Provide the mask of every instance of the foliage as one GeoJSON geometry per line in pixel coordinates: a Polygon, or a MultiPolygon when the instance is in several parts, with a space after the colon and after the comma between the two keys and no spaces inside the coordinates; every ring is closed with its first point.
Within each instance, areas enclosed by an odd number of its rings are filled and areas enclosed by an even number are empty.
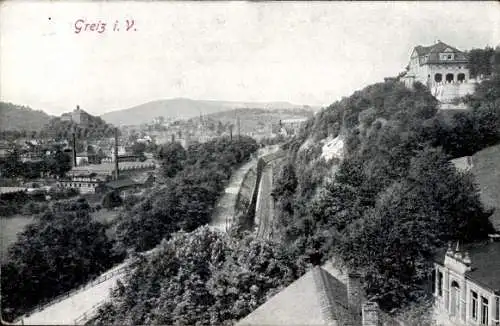
{"type": "Polygon", "coordinates": [[[495,56],[495,50],[489,46],[484,49],[473,49],[468,52],[468,60],[467,67],[469,71],[471,78],[475,78],[482,75],[487,76],[491,75],[493,66],[492,62],[495,56]]]}
{"type": "Polygon", "coordinates": [[[132,146],[131,145],[131,150],[133,154],[137,155],[141,155],[142,156],[146,150],[147,146],[145,143],[139,142],[134,142],[132,146]]]}
{"type": "Polygon", "coordinates": [[[322,171],[319,156],[301,148],[301,144],[291,143],[289,147],[297,175],[283,173],[277,183],[279,187],[298,181],[295,191],[275,191],[276,204],[290,213],[280,222],[282,238],[298,258],[298,264],[319,263],[334,255],[348,267],[363,272],[367,294],[377,299],[382,308],[387,310],[403,306],[423,296],[422,286],[430,272],[432,256],[436,249],[449,241],[459,240],[469,242],[483,239],[493,230],[488,218],[491,213],[484,208],[479,199],[478,190],[470,174],[457,172],[449,162],[450,157],[468,154],[498,141],[499,121],[496,82],[495,78],[479,86],[476,94],[466,100],[474,104],[472,110],[449,117],[436,111],[436,101],[424,86],[416,84],[412,91],[392,80],[369,86],[333,104],[318,114],[314,122],[307,125],[302,141],[320,140],[326,137],[337,137],[342,131],[348,153],[340,164],[334,164],[334,174],[327,164],[322,171]]]}
{"type": "Polygon", "coordinates": [[[52,118],[44,127],[39,134],[45,138],[45,137],[57,139],[70,139],[74,132],[77,139],[97,139],[114,137],[115,129],[112,125],[106,123],[102,118],[88,114],[87,112],[81,110],[81,115],[85,117],[86,123],[80,124],[70,120],[64,120],[59,117],[52,118]]]}
{"type": "Polygon", "coordinates": [[[160,159],[162,163],[161,164],[162,172],[164,176],[169,178],[175,176],[183,167],[184,162],[186,159],[186,151],[179,142],[164,144],[158,151],[158,159],[160,159]]]}
{"type": "Polygon", "coordinates": [[[231,171],[250,158],[251,153],[255,152],[258,146],[254,140],[248,137],[241,137],[240,141],[232,141],[228,138],[222,138],[201,144],[192,144],[185,153],[181,146],[174,144],[161,154],[167,162],[164,166],[176,166],[167,171],[179,170],[169,178],[164,186],[151,192],[120,218],[117,225],[117,234],[120,246],[124,248],[132,247],[139,251],[150,249],[159,243],[164,238],[169,238],[171,233],[179,230],[190,231],[209,222],[211,214],[219,197],[231,175],[231,171]],[[182,165],[172,159],[172,157],[184,158],[182,165]],[[172,155],[165,155],[166,151],[172,155]]]}
{"type": "Polygon", "coordinates": [[[115,207],[121,206],[123,202],[123,200],[120,196],[119,192],[117,191],[111,191],[106,194],[105,195],[102,200],[102,207],[109,209],[111,209],[115,207]]]}
{"type": "Polygon", "coordinates": [[[17,148],[13,148],[5,158],[0,158],[0,167],[4,176],[11,178],[22,177],[22,178],[31,179],[38,178],[42,175],[47,174],[59,177],[63,177],[71,168],[71,158],[60,150],[55,151],[49,155],[43,155],[40,160],[21,162],[20,152],[17,148]]]}
{"type": "Polygon", "coordinates": [[[139,258],[134,271],[126,280],[124,285],[118,285],[114,292],[112,303],[100,309],[96,317],[89,324],[102,325],[115,324],[213,325],[230,324],[246,315],[262,303],[280,288],[288,284],[298,276],[292,257],[288,254],[285,248],[276,243],[246,237],[240,242],[233,241],[226,235],[203,227],[191,233],[177,233],[168,241],[163,241],[158,250],[146,258],[139,258]]]}
{"type": "Polygon", "coordinates": [[[34,306],[82,284],[110,267],[116,262],[122,259],[123,255],[112,253],[112,244],[105,235],[105,228],[102,224],[92,221],[89,211],[89,206],[84,200],[69,202],[63,206],[55,207],[43,213],[36,222],[27,226],[25,230],[19,236],[17,241],[9,248],[7,262],[2,265],[1,283],[2,293],[2,316],[7,320],[25,312],[34,306]]]}

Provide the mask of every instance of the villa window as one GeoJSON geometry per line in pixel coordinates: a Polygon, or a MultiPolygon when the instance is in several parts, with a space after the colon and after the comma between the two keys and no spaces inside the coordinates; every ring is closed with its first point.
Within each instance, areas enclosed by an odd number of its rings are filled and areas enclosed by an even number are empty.
{"type": "Polygon", "coordinates": [[[438,295],[441,296],[442,296],[443,279],[443,275],[439,270],[438,273],[438,295]]]}
{"type": "Polygon", "coordinates": [[[451,284],[450,308],[450,315],[453,316],[458,316],[460,311],[460,288],[459,284],[455,281],[454,280],[451,284]]]}
{"type": "Polygon", "coordinates": [[[496,297],[495,300],[495,320],[497,325],[500,324],[500,297],[496,297]]]}
{"type": "Polygon", "coordinates": [[[481,296],[481,325],[488,325],[488,299],[485,298],[481,296]]]}
{"type": "Polygon", "coordinates": [[[471,305],[471,317],[473,320],[477,320],[478,314],[478,296],[477,292],[471,291],[472,302],[471,305]]]}

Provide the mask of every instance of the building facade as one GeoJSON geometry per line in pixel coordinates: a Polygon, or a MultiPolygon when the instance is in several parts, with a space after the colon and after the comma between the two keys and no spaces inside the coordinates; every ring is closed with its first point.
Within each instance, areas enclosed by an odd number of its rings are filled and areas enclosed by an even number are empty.
{"type": "Polygon", "coordinates": [[[500,242],[491,242],[491,243],[478,245],[462,250],[458,246],[454,249],[450,246],[444,255],[438,255],[436,260],[433,287],[436,314],[439,324],[444,325],[468,326],[473,325],[500,325],[500,242]]]}
{"type": "Polygon", "coordinates": [[[442,102],[449,102],[456,98],[461,97],[474,92],[475,86],[475,82],[470,80],[470,75],[468,67],[467,69],[468,59],[467,54],[459,50],[440,41],[436,42],[438,43],[428,46],[416,46],[413,50],[411,54],[409,63],[407,67],[407,72],[402,79],[407,86],[411,87],[415,82],[419,82],[425,85],[431,90],[432,94],[442,102]]]}
{"type": "Polygon", "coordinates": [[[60,180],[58,184],[63,188],[72,188],[77,189],[80,193],[84,194],[91,193],[96,193],[96,190],[105,180],[99,177],[94,174],[84,174],[82,175],[78,175],[72,176],[65,180],[60,180]]]}

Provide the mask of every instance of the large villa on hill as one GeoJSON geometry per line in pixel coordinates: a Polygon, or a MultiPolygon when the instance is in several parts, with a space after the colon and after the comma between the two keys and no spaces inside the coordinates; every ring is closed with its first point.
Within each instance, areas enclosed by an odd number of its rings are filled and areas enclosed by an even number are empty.
{"type": "Polygon", "coordinates": [[[467,54],[454,47],[439,41],[431,46],[423,46],[419,45],[414,47],[411,53],[409,62],[406,74],[401,78],[407,87],[412,87],[415,82],[419,82],[427,86],[435,97],[442,103],[448,103],[457,98],[473,93],[475,89],[475,80],[471,80],[469,70],[467,66],[469,60],[467,54]]]}
{"type": "Polygon", "coordinates": [[[440,41],[436,42],[438,43],[428,46],[423,46],[419,45],[414,48],[411,54],[406,77],[407,82],[420,82],[428,86],[441,83],[460,83],[469,81],[469,71],[467,68],[468,58],[465,53],[440,41]]]}

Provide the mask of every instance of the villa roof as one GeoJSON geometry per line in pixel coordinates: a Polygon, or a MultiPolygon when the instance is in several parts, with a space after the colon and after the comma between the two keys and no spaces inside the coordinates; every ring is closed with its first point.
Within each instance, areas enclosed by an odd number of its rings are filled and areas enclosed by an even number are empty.
{"type": "Polygon", "coordinates": [[[419,45],[414,48],[418,55],[420,57],[428,55],[428,59],[423,63],[450,63],[465,62],[469,61],[465,53],[461,51],[454,47],[448,45],[443,42],[439,41],[435,44],[430,46],[423,46],[419,45]],[[440,60],[439,53],[443,53],[447,52],[456,54],[454,60],[440,60]]]}
{"type": "Polygon", "coordinates": [[[267,301],[253,312],[238,322],[236,326],[261,325],[352,325],[353,321],[348,309],[346,285],[333,276],[324,269],[317,266],[267,301]]]}
{"type": "MultiPolygon", "coordinates": [[[[470,254],[472,271],[466,272],[466,277],[476,283],[497,293],[500,293],[500,242],[483,242],[463,246],[462,251],[466,251],[470,254]]],[[[444,266],[445,250],[443,249],[437,254],[436,259],[438,263],[444,266]]]]}

